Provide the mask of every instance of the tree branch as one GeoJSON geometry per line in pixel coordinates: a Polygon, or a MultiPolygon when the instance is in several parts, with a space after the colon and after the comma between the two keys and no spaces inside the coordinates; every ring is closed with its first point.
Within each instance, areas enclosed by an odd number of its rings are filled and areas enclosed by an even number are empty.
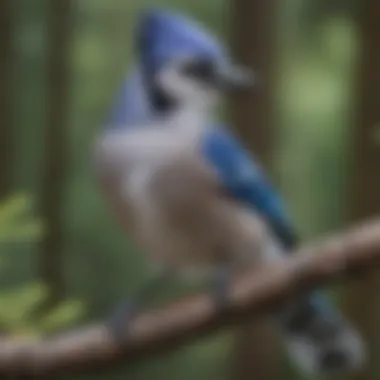
{"type": "Polygon", "coordinates": [[[237,280],[230,289],[230,309],[224,312],[215,310],[212,300],[207,294],[196,295],[173,303],[161,309],[144,312],[129,326],[129,333],[123,350],[113,341],[102,324],[97,324],[56,336],[48,337],[36,342],[17,342],[4,339],[0,340],[0,379],[8,375],[32,378],[52,375],[56,373],[74,373],[97,368],[105,368],[118,362],[127,365],[153,354],[157,354],[186,343],[214,330],[243,321],[260,313],[269,311],[291,297],[346,275],[353,275],[370,269],[380,263],[380,219],[313,245],[306,246],[281,265],[262,268],[258,272],[237,280]]]}

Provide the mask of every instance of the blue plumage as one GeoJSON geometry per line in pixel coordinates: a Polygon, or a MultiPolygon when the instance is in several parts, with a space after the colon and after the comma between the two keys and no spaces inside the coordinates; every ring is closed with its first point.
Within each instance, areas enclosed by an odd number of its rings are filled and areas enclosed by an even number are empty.
{"type": "Polygon", "coordinates": [[[172,13],[167,11],[153,10],[144,13],[140,18],[137,33],[138,50],[140,54],[141,65],[145,75],[158,70],[169,61],[180,54],[192,56],[201,56],[215,60],[224,61],[228,61],[228,56],[221,45],[208,33],[198,24],[178,14],[172,13]]]}
{"type": "MultiPolygon", "coordinates": [[[[199,25],[180,15],[165,11],[151,11],[143,14],[139,27],[140,38],[138,42],[143,70],[135,72],[126,79],[116,101],[116,105],[110,115],[107,125],[125,128],[148,119],[154,117],[154,110],[148,105],[147,95],[143,90],[145,83],[141,77],[145,70],[157,72],[161,66],[179,54],[192,54],[196,56],[206,56],[216,60],[228,62],[227,54],[217,40],[211,36],[199,25]]],[[[261,214],[287,249],[293,248],[296,242],[294,228],[281,199],[267,179],[252,155],[247,152],[233,134],[227,127],[213,124],[205,136],[202,149],[209,162],[220,175],[221,184],[230,195],[261,214]]]]}
{"type": "MultiPolygon", "coordinates": [[[[219,175],[221,184],[228,194],[261,214],[271,226],[272,230],[287,249],[293,248],[296,243],[296,238],[292,222],[281,198],[268,180],[253,156],[246,151],[231,131],[225,126],[215,124],[210,127],[203,141],[202,152],[219,175]]],[[[131,125],[141,124],[154,115],[146,104],[146,97],[142,92],[140,74],[136,72],[125,81],[107,124],[112,128],[127,128],[131,125]]]]}
{"type": "Polygon", "coordinates": [[[263,173],[255,159],[245,150],[231,132],[222,126],[217,126],[209,131],[206,135],[203,142],[203,153],[210,163],[219,174],[221,183],[228,193],[237,200],[258,212],[264,217],[274,233],[287,249],[292,248],[296,242],[293,226],[282,201],[263,173]]]}

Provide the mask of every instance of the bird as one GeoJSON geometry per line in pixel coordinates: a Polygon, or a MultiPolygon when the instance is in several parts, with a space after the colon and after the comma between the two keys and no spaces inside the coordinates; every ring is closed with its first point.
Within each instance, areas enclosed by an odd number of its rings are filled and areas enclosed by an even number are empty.
{"type": "MultiPolygon", "coordinates": [[[[212,294],[218,307],[228,303],[228,289],[232,276],[259,267],[264,263],[281,262],[298,246],[299,241],[293,221],[280,196],[253,155],[248,152],[227,125],[216,121],[215,110],[227,93],[237,96],[255,87],[255,74],[245,68],[234,63],[221,43],[199,23],[181,14],[161,9],[153,9],[141,13],[135,33],[138,57],[136,67],[126,79],[95,147],[96,174],[106,199],[120,220],[129,239],[146,254],[158,275],[134,297],[119,308],[111,319],[110,329],[117,332],[122,319],[135,311],[137,300],[147,298],[158,289],[168,276],[174,275],[195,280],[204,279],[210,280],[212,294]]],[[[329,373],[360,368],[365,360],[365,345],[360,335],[321,291],[317,290],[284,305],[272,316],[290,358],[306,373],[329,373]]]]}

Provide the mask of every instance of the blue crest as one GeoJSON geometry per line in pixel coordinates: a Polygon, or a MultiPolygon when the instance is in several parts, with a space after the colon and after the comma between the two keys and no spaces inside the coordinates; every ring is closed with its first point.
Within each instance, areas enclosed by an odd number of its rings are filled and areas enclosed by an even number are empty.
{"type": "Polygon", "coordinates": [[[159,69],[166,63],[178,55],[185,54],[195,55],[221,61],[228,62],[228,54],[218,40],[204,29],[201,25],[189,18],[166,10],[151,10],[141,14],[136,31],[136,43],[140,58],[134,71],[124,81],[110,113],[107,117],[106,126],[110,128],[124,128],[135,123],[140,123],[150,117],[151,110],[147,98],[147,84],[142,77],[148,77],[159,69]]]}
{"type": "Polygon", "coordinates": [[[194,21],[179,14],[161,10],[152,10],[141,15],[138,27],[137,46],[144,71],[150,73],[155,72],[172,59],[179,55],[195,55],[215,60],[228,61],[228,55],[217,39],[208,32],[199,24],[194,21]]]}

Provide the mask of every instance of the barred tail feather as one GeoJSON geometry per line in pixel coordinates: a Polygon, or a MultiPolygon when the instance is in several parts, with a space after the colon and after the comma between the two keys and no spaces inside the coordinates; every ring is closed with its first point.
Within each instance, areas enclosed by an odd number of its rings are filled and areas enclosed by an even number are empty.
{"type": "Polygon", "coordinates": [[[355,370],[361,368],[365,360],[365,350],[364,343],[356,330],[341,316],[337,310],[333,310],[326,300],[319,296],[313,297],[301,301],[278,314],[280,326],[285,338],[285,346],[290,357],[300,369],[307,373],[330,373],[355,370]]]}

